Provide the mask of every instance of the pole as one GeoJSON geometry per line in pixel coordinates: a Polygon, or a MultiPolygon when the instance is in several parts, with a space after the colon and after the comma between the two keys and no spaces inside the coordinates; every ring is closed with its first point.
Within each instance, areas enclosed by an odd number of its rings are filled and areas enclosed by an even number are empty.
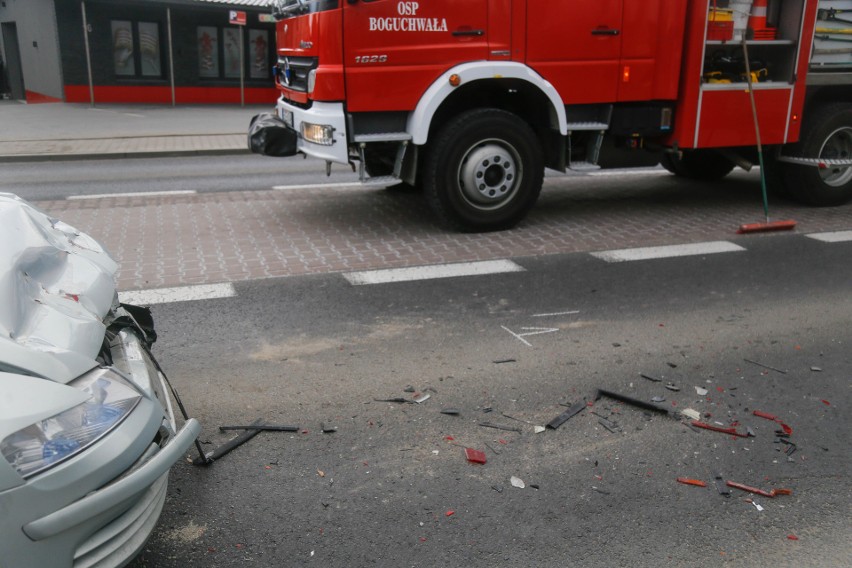
{"type": "Polygon", "coordinates": [[[239,48],[240,60],[240,86],[241,102],[241,106],[245,106],[244,81],[245,77],[244,54],[244,45],[243,26],[240,26],[239,30],[240,32],[240,44],[239,48]]]}
{"type": "Polygon", "coordinates": [[[171,86],[172,107],[176,106],[175,82],[173,48],[171,12],[169,6],[167,9],[167,27],[168,37],[169,59],[170,80],[171,86]]]}
{"type": "Polygon", "coordinates": [[[90,99],[90,103],[93,108],[95,105],[95,101],[93,83],[93,74],[91,60],[90,49],[88,37],[88,27],[85,3],[85,0],[81,0],[81,6],[83,25],[84,39],[88,76],[90,99]]]}

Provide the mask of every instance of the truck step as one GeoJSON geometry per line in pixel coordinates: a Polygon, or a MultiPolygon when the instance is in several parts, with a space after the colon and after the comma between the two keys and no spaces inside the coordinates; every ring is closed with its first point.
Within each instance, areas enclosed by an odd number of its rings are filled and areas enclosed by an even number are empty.
{"type": "Polygon", "coordinates": [[[568,131],[599,131],[606,130],[610,127],[607,123],[601,122],[568,122],[567,127],[568,131]]]}
{"type": "Polygon", "coordinates": [[[599,165],[584,161],[578,161],[576,162],[571,162],[568,166],[570,170],[582,173],[596,171],[602,169],[599,165]]]}
{"type": "Polygon", "coordinates": [[[391,132],[387,133],[357,134],[353,137],[355,143],[387,142],[395,142],[410,141],[412,138],[411,134],[404,132],[391,132]]]}
{"type": "Polygon", "coordinates": [[[388,175],[390,176],[380,176],[370,177],[361,182],[362,187],[376,188],[381,187],[388,187],[402,183],[402,180],[394,176],[388,175]]]}
{"type": "Polygon", "coordinates": [[[829,159],[809,158],[795,157],[779,156],[776,160],[788,163],[811,166],[818,167],[848,167],[852,166],[852,159],[829,159]]]}

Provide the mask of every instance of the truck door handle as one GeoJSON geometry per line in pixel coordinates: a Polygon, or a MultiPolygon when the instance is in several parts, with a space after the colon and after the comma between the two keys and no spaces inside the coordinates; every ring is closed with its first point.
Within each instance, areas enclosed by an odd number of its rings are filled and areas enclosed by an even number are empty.
{"type": "Polygon", "coordinates": [[[599,28],[599,29],[592,30],[591,35],[605,35],[616,36],[620,34],[620,31],[617,29],[607,29],[609,28],[603,29],[599,28]]]}
{"type": "Polygon", "coordinates": [[[457,37],[460,36],[484,36],[484,30],[480,29],[459,29],[452,32],[452,35],[457,37]]]}

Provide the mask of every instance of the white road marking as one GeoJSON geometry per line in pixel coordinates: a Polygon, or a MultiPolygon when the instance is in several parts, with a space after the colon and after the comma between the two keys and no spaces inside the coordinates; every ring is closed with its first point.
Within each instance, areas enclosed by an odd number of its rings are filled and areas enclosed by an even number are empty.
{"type": "Polygon", "coordinates": [[[413,281],[444,278],[493,274],[525,271],[524,268],[509,260],[497,260],[495,261],[486,261],[425,266],[346,273],[342,275],[353,285],[363,285],[413,281]]]}
{"type": "Polygon", "coordinates": [[[533,314],[531,317],[552,317],[566,315],[571,315],[580,313],[579,310],[572,310],[574,311],[569,311],[550,313],[533,314]]]}
{"type": "Polygon", "coordinates": [[[355,181],[353,182],[344,182],[324,184],[285,185],[281,185],[273,186],[272,189],[280,191],[291,190],[318,189],[352,187],[354,188],[363,186],[360,182],[355,181]]]}
{"type": "Polygon", "coordinates": [[[162,196],[196,194],[196,190],[175,190],[173,191],[132,192],[128,193],[96,194],[88,195],[75,195],[67,196],[65,200],[75,200],[96,199],[118,197],[139,197],[162,196]]]}
{"type": "Polygon", "coordinates": [[[845,242],[852,241],[852,231],[837,231],[835,232],[829,232],[806,234],[805,236],[812,239],[828,243],[845,242]]]}
{"type": "Polygon", "coordinates": [[[232,283],[220,283],[189,286],[131,291],[119,292],[120,302],[137,305],[148,305],[186,301],[205,300],[232,297],[237,295],[232,283]]]}
{"type": "Polygon", "coordinates": [[[523,333],[517,333],[506,327],[501,325],[501,328],[529,347],[533,347],[524,337],[549,333],[558,332],[559,328],[524,327],[520,328],[527,331],[523,333]]]}
{"type": "Polygon", "coordinates": [[[605,251],[590,253],[595,257],[608,262],[619,262],[677,257],[741,251],[747,250],[733,243],[725,241],[714,241],[708,242],[677,245],[651,247],[624,249],[605,251]]]}

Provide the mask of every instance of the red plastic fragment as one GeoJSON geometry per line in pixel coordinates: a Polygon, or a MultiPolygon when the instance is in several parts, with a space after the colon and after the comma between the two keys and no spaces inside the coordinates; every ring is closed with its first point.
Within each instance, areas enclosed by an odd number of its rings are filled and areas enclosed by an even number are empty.
{"type": "Polygon", "coordinates": [[[792,534],[789,534],[787,537],[788,540],[798,541],[799,539],[796,535],[792,534]]]}
{"type": "Polygon", "coordinates": [[[692,421],[692,425],[700,428],[723,433],[739,437],[748,437],[748,434],[744,434],[737,431],[736,428],[728,428],[720,427],[702,422],[695,420],[697,421],[692,421]]]}
{"type": "Polygon", "coordinates": [[[791,495],[793,490],[787,489],[772,489],[771,491],[767,491],[732,481],[726,481],[727,486],[751,493],[766,497],[773,498],[778,495],[791,495]]]}
{"type": "Polygon", "coordinates": [[[481,451],[470,448],[465,448],[465,453],[467,460],[473,463],[485,464],[487,460],[485,453],[481,451]]]}
{"type": "Polygon", "coordinates": [[[830,402],[824,399],[822,399],[821,402],[828,406],[831,406],[830,402]]]}
{"type": "Polygon", "coordinates": [[[789,435],[792,435],[793,431],[793,429],[789,426],[781,422],[778,422],[782,428],[785,433],[789,435]]]}
{"type": "Polygon", "coordinates": [[[681,477],[678,477],[677,480],[680,483],[695,486],[702,487],[706,487],[706,483],[700,480],[681,477]]]}
{"type": "Polygon", "coordinates": [[[445,514],[445,516],[449,517],[454,515],[455,513],[455,511],[453,510],[448,510],[445,514]]]}
{"type": "Polygon", "coordinates": [[[758,410],[753,410],[753,415],[770,420],[777,420],[777,416],[758,410]]]}
{"type": "Polygon", "coordinates": [[[455,440],[453,436],[446,436],[445,439],[447,441],[453,441],[455,440]]]}

